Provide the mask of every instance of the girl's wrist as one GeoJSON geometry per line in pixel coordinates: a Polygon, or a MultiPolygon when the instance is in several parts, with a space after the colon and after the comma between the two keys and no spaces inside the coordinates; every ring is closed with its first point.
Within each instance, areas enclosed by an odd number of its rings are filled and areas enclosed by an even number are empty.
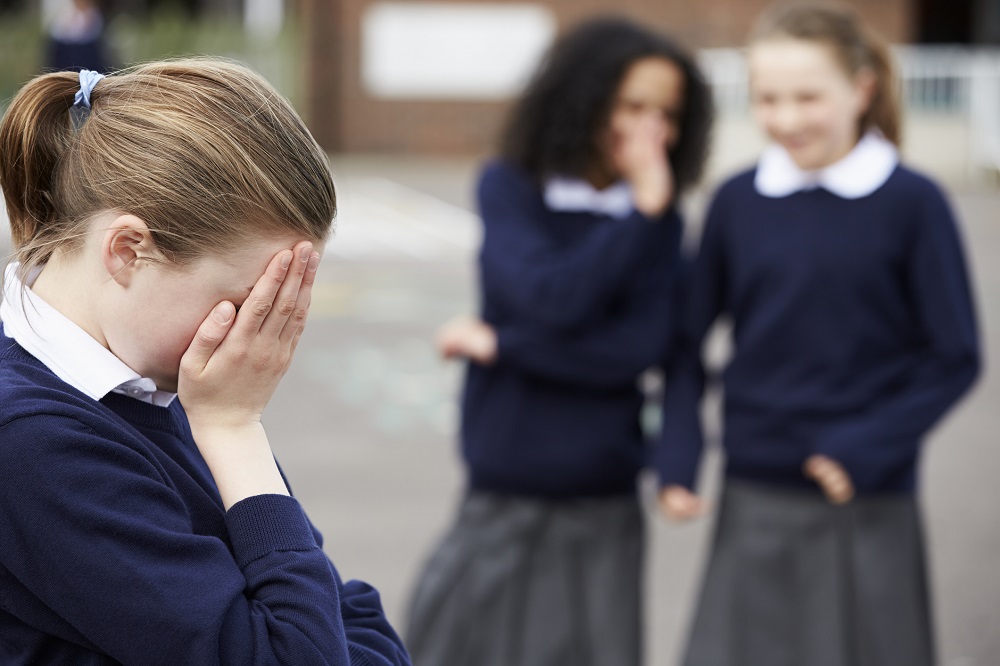
{"type": "Polygon", "coordinates": [[[266,433],[261,423],[257,421],[237,427],[214,424],[207,426],[192,425],[192,435],[214,478],[226,510],[238,502],[252,496],[264,494],[289,495],[288,489],[274,459],[266,433]]]}
{"type": "Polygon", "coordinates": [[[648,217],[657,218],[669,207],[672,196],[672,190],[668,173],[654,175],[645,173],[642,178],[636,178],[632,180],[632,191],[635,208],[648,217]]]}
{"type": "Polygon", "coordinates": [[[224,437],[227,432],[250,434],[258,429],[262,429],[260,412],[250,412],[242,410],[214,410],[210,412],[203,412],[185,408],[189,425],[196,438],[199,433],[212,437],[224,437]]]}
{"type": "Polygon", "coordinates": [[[644,191],[644,192],[634,192],[634,207],[641,213],[648,218],[653,219],[657,219],[665,212],[669,205],[669,194],[667,191],[655,192],[644,191]]]}

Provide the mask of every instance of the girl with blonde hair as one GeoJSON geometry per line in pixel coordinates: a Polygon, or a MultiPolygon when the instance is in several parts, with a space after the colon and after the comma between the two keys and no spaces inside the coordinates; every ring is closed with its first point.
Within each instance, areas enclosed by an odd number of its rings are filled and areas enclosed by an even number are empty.
{"type": "Polygon", "coordinates": [[[980,363],[973,303],[956,222],[937,184],[899,162],[899,111],[889,50],[851,13],[832,6],[799,4],[775,9],[762,16],[748,48],[752,105],[758,122],[772,141],[755,167],[731,178],[716,193],[685,294],[680,327],[680,351],[667,374],[663,438],[659,453],[663,511],[675,519],[690,519],[705,508],[693,491],[702,445],[699,404],[706,380],[700,353],[704,336],[716,317],[729,316],[733,325],[734,353],[723,374],[725,479],[715,536],[684,665],[847,666],[862,664],[934,664],[931,617],[916,489],[921,444],[928,431],[973,383],[980,363]]]}
{"type": "Polygon", "coordinates": [[[47,74],[30,81],[13,100],[0,126],[0,180],[9,213],[16,260],[6,271],[0,342],[0,524],[0,662],[7,664],[409,664],[405,651],[383,614],[377,592],[360,581],[343,582],[322,549],[322,539],[291,494],[272,452],[260,415],[290,363],[303,330],[319,260],[336,212],[335,192],[324,155],[290,106],[259,76],[236,64],[210,59],[147,64],[106,78],[92,72],[47,74]]]}

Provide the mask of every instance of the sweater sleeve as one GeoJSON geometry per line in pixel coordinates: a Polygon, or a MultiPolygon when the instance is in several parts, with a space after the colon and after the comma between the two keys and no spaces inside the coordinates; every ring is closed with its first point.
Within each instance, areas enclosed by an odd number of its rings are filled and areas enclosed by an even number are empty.
{"type": "Polygon", "coordinates": [[[199,533],[178,494],[152,461],[118,440],[100,436],[73,418],[37,415],[14,420],[0,426],[5,463],[0,474],[0,519],[8,536],[0,546],[3,566],[25,587],[53,626],[65,626],[64,637],[124,663],[170,663],[196,666],[226,664],[409,664],[405,652],[383,616],[377,595],[353,582],[343,586],[332,564],[320,548],[307,518],[295,498],[264,494],[238,502],[224,515],[232,550],[219,538],[199,533]]]}
{"type": "MultiPolygon", "coordinates": [[[[340,598],[340,607],[346,634],[351,664],[357,666],[380,666],[386,664],[409,664],[409,659],[402,640],[389,623],[383,611],[380,596],[377,590],[363,581],[353,580],[343,583],[335,569],[340,598]]],[[[310,528],[318,545],[323,547],[323,537],[320,531],[309,521],[310,528]]]]}
{"type": "Polygon", "coordinates": [[[677,346],[665,370],[662,429],[658,443],[653,453],[654,464],[659,474],[661,486],[679,485],[693,490],[704,445],[703,430],[700,415],[700,406],[706,383],[702,352],[703,342],[710,327],[723,310],[726,275],[723,228],[724,208],[721,196],[717,196],[707,216],[698,253],[683,274],[678,319],[677,346]]]}
{"type": "Polygon", "coordinates": [[[602,315],[609,300],[632,273],[655,236],[657,223],[636,212],[621,220],[609,220],[580,242],[568,247],[555,243],[546,233],[539,220],[546,212],[535,184],[524,175],[503,164],[495,163],[485,170],[478,187],[478,203],[484,226],[484,235],[480,258],[483,295],[510,313],[512,318],[555,329],[566,330],[582,327],[602,315]]]}
{"type": "Polygon", "coordinates": [[[513,367],[524,373],[549,380],[587,387],[612,389],[634,385],[639,374],[648,368],[662,363],[669,345],[675,317],[681,231],[680,220],[670,220],[664,231],[668,233],[657,240],[660,256],[655,267],[629,290],[617,308],[595,324],[584,329],[568,331],[551,330],[531,322],[511,322],[497,326],[498,362],[513,367]]]}
{"type": "Polygon", "coordinates": [[[358,666],[409,665],[410,661],[401,639],[389,624],[382,609],[381,601],[377,590],[364,582],[352,580],[344,584],[341,590],[341,608],[351,665],[358,666]]]}
{"type": "Polygon", "coordinates": [[[921,438],[973,383],[978,373],[980,361],[975,315],[966,266],[956,223],[945,198],[935,186],[929,184],[927,197],[917,203],[916,224],[909,249],[905,273],[906,287],[914,314],[914,324],[922,334],[922,349],[916,356],[908,380],[896,390],[853,418],[845,419],[818,439],[814,451],[830,456],[843,464],[860,491],[877,489],[888,476],[917,457],[921,438]]]}

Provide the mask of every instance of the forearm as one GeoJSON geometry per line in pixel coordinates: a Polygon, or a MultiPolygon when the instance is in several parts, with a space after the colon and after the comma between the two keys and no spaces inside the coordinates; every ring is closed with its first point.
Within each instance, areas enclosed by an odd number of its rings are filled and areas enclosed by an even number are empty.
{"type": "Polygon", "coordinates": [[[918,454],[922,438],[971,386],[978,372],[978,357],[971,353],[966,358],[928,359],[914,372],[910,381],[890,394],[871,404],[864,412],[839,422],[820,437],[814,446],[814,451],[832,458],[842,464],[860,489],[867,490],[877,488],[887,474],[912,461],[918,454]]]}
{"type": "Polygon", "coordinates": [[[641,372],[662,362],[669,340],[669,326],[672,315],[665,306],[615,321],[607,322],[593,329],[569,334],[560,334],[536,327],[524,325],[498,326],[498,361],[543,378],[580,385],[601,388],[633,385],[641,372]]]}
{"type": "Polygon", "coordinates": [[[704,437],[700,414],[700,409],[704,388],[704,374],[701,363],[692,361],[682,368],[674,367],[666,374],[662,416],[663,426],[654,454],[655,466],[658,472],[661,486],[678,485],[693,491],[704,446],[704,437]]]}
{"type": "Polygon", "coordinates": [[[200,426],[192,425],[192,431],[195,441],[213,476],[226,510],[245,498],[265,494],[290,495],[276,463],[265,431],[260,421],[236,427],[200,426]]]}
{"type": "Polygon", "coordinates": [[[653,221],[636,212],[632,217],[621,221],[609,221],[575,246],[531,253],[525,251],[522,239],[492,238],[488,229],[481,258],[481,278],[485,297],[518,319],[560,331],[580,330],[605,314],[609,302],[629,282],[648,256],[671,251],[679,234],[680,223],[673,214],[653,221]]]}

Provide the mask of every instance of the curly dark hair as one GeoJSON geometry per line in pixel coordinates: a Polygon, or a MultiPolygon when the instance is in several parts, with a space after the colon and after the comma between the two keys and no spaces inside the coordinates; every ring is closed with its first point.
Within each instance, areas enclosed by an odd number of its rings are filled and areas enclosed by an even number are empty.
{"type": "Polygon", "coordinates": [[[683,72],[685,83],[685,100],[680,122],[680,139],[668,155],[679,192],[697,182],[702,173],[707,154],[713,111],[710,91],[689,53],[668,38],[649,31],[624,18],[600,17],[583,23],[563,35],[551,48],[522,96],[512,109],[501,142],[500,153],[505,160],[526,170],[541,180],[554,174],[583,177],[588,169],[602,157],[598,136],[608,122],[617,90],[629,67],[636,61],[649,57],[661,57],[677,65],[683,72]]]}

